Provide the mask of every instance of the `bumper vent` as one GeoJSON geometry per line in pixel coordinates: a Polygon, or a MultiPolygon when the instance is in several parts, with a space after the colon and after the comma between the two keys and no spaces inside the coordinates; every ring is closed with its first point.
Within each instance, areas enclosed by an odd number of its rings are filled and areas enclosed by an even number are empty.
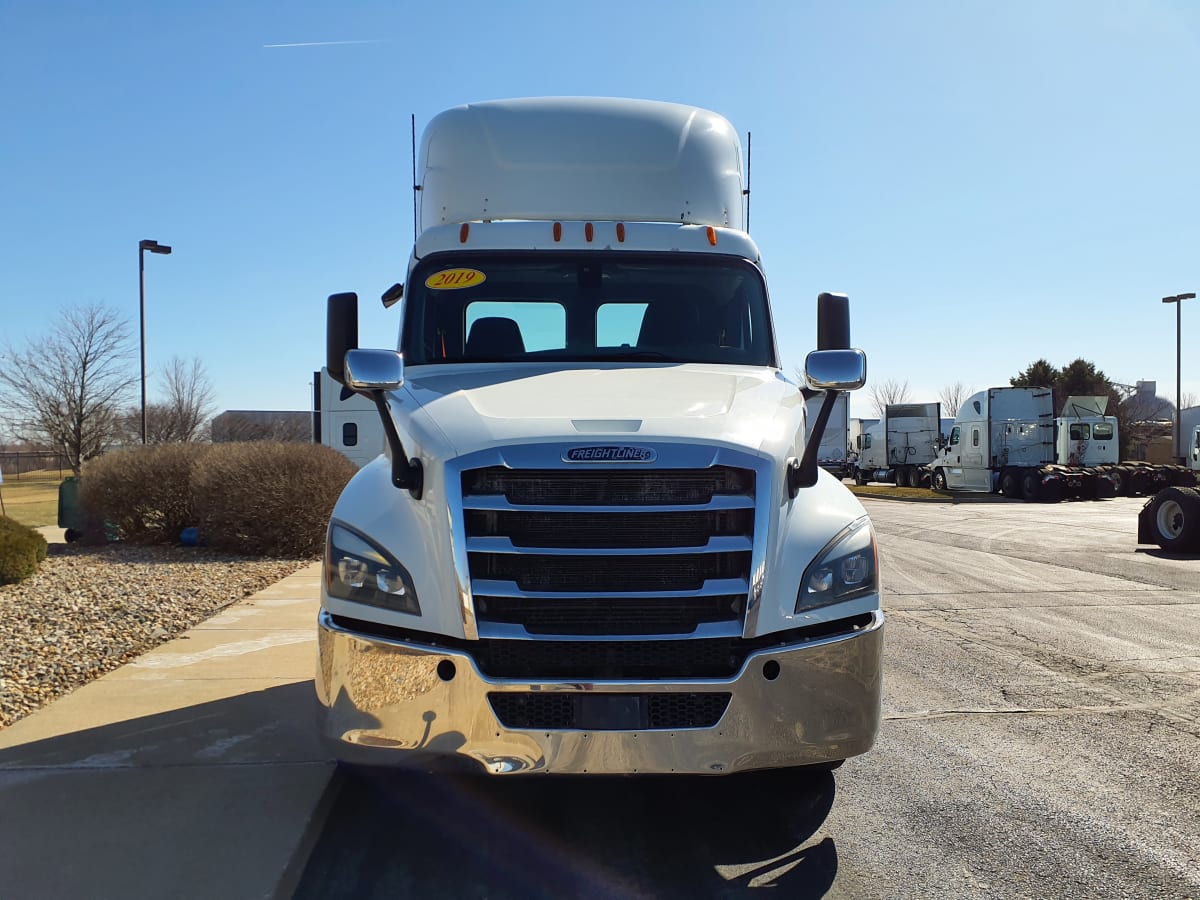
{"type": "Polygon", "coordinates": [[[566,693],[538,694],[509,693],[489,693],[488,698],[496,717],[504,727],[514,729],[582,730],[601,731],[628,730],[658,730],[714,727],[725,713],[732,694],[719,692],[695,693],[601,694],[566,693]]]}
{"type": "Polygon", "coordinates": [[[530,634],[571,635],[670,634],[694,631],[700,624],[725,621],[740,617],[744,595],[724,595],[683,600],[667,598],[634,599],[580,598],[548,600],[502,597],[475,597],[479,617],[494,622],[522,624],[530,634]]]}

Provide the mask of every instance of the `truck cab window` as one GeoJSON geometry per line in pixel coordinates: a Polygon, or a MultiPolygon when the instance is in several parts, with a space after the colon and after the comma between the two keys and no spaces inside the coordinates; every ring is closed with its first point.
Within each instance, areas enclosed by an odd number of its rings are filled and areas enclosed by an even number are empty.
{"type": "Polygon", "coordinates": [[[1074,441],[1081,440],[1089,440],[1091,435],[1090,425],[1086,423],[1072,423],[1070,426],[1070,439],[1074,441]]]}
{"type": "Polygon", "coordinates": [[[1097,440],[1111,440],[1113,436],[1113,426],[1108,423],[1096,423],[1092,429],[1092,436],[1097,440]]]}
{"type": "Polygon", "coordinates": [[[960,440],[960,428],[956,425],[952,430],[949,442],[951,446],[959,444],[960,440]]]}
{"type": "Polygon", "coordinates": [[[426,258],[412,272],[401,339],[406,365],[505,362],[575,362],[700,363],[778,367],[762,272],[753,262],[736,257],[715,257],[704,254],[673,253],[669,256],[620,252],[524,252],[517,254],[443,253],[426,258]]]}

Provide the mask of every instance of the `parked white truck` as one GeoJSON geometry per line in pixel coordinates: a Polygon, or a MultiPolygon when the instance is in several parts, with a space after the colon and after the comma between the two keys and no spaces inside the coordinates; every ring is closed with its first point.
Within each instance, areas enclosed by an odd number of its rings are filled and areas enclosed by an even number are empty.
{"type": "Polygon", "coordinates": [[[1191,478],[1190,483],[1178,477],[1173,485],[1157,491],[1145,504],[1139,514],[1138,525],[1138,544],[1156,544],[1171,553],[1200,553],[1200,491],[1196,487],[1196,473],[1200,472],[1200,405],[1179,410],[1180,446],[1184,470],[1191,478]]]}
{"type": "Polygon", "coordinates": [[[994,492],[1027,500],[1056,500],[1071,492],[1083,496],[1087,491],[1112,494],[1111,484],[1104,478],[1102,487],[1097,485],[1097,477],[1091,471],[1057,466],[1055,458],[1055,403],[1052,389],[1039,387],[998,387],[975,393],[960,405],[947,442],[931,465],[932,483],[935,489],[994,492]]]}
{"type": "MultiPolygon", "coordinates": [[[[879,725],[883,626],[875,534],[860,502],[816,463],[823,422],[806,432],[804,394],[781,370],[759,251],[744,228],[740,142],[727,120],[706,110],[650,101],[540,98],[475,104],[449,109],[428,123],[419,152],[419,231],[402,294],[399,351],[358,349],[356,295],[334,294],[328,306],[327,366],[332,376],[377,404],[389,451],[353,477],[333,510],[324,562],[316,682],[322,733],[340,759],[364,764],[442,766],[457,762],[486,773],[724,773],[775,767],[834,764],[871,747],[879,725]]],[[[866,356],[850,348],[848,300],[823,293],[817,303],[818,348],[805,359],[806,392],[827,392],[818,419],[828,419],[838,392],[862,387],[866,356]]]]}
{"type": "Polygon", "coordinates": [[[885,407],[882,421],[865,429],[857,438],[857,459],[852,473],[856,484],[863,485],[871,481],[893,483],[902,487],[920,487],[930,479],[928,464],[936,460],[941,442],[940,402],[890,404],[885,407]]]}

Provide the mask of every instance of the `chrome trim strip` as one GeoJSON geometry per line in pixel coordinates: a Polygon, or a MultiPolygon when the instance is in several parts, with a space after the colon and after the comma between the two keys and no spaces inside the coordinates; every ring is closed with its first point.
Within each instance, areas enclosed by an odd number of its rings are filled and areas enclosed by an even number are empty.
{"type": "Polygon", "coordinates": [[[648,505],[569,505],[539,504],[517,505],[509,503],[504,495],[472,495],[462,500],[463,508],[468,510],[594,514],[617,513],[645,514],[650,513],[697,512],[723,511],[755,508],[755,499],[742,495],[714,495],[709,503],[699,504],[648,505]]]}
{"type": "Polygon", "coordinates": [[[483,621],[478,623],[480,639],[529,640],[539,640],[561,642],[625,642],[740,638],[742,633],[741,620],[731,619],[722,621],[698,623],[694,631],[686,632],[651,633],[641,634],[582,634],[530,633],[520,624],[483,621]]]}
{"type": "Polygon", "coordinates": [[[617,557],[640,556],[659,556],[709,554],[752,551],[753,547],[751,540],[742,536],[724,536],[710,537],[707,544],[702,546],[664,547],[614,547],[608,548],[530,547],[514,545],[509,537],[467,537],[466,548],[469,553],[559,556],[612,556],[617,557]]]}
{"type": "Polygon", "coordinates": [[[554,591],[546,592],[522,591],[514,582],[477,579],[474,583],[474,594],[517,599],[588,599],[592,598],[615,599],[678,599],[701,598],[734,594],[745,596],[749,589],[748,582],[743,579],[709,579],[700,589],[685,591],[583,591],[572,592],[554,591]]]}

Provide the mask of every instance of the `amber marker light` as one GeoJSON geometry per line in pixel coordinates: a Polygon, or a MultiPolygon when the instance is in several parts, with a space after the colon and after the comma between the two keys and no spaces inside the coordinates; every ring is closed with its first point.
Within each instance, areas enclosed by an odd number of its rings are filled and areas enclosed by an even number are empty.
{"type": "Polygon", "coordinates": [[[592,242],[594,233],[593,223],[589,222],[585,224],[585,240],[588,242],[592,242]]]}
{"type": "Polygon", "coordinates": [[[553,225],[553,238],[555,242],[561,241],[562,231],[562,226],[560,222],[555,222],[553,225]]]}
{"type": "Polygon", "coordinates": [[[625,227],[624,223],[617,223],[616,228],[616,233],[617,239],[619,243],[623,243],[625,240],[625,227]]]}
{"type": "Polygon", "coordinates": [[[460,243],[466,243],[468,239],[470,227],[468,223],[463,223],[460,228],[460,243]]]}
{"type": "Polygon", "coordinates": [[[717,232],[713,226],[708,226],[706,230],[708,242],[712,246],[717,246],[717,232]]]}

